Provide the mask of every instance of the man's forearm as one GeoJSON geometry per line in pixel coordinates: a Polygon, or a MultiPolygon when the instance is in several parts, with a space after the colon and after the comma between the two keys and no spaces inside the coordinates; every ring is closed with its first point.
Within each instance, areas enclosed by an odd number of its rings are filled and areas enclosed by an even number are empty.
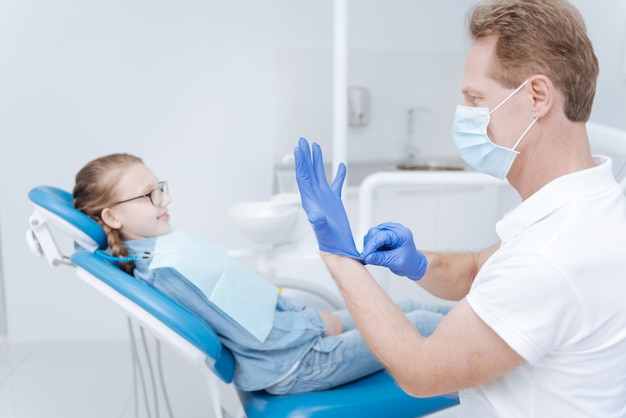
{"type": "Polygon", "coordinates": [[[415,341],[422,338],[417,330],[401,311],[396,304],[359,261],[344,257],[322,252],[322,258],[337,283],[355,323],[370,348],[383,364],[390,370],[401,368],[405,357],[415,346],[415,341]],[[396,359],[398,364],[393,364],[396,359]]]}
{"type": "Polygon", "coordinates": [[[422,279],[416,282],[430,293],[442,299],[458,301],[467,295],[478,272],[487,259],[500,247],[498,243],[477,253],[446,253],[424,252],[428,261],[428,267],[425,274],[422,279]]]}

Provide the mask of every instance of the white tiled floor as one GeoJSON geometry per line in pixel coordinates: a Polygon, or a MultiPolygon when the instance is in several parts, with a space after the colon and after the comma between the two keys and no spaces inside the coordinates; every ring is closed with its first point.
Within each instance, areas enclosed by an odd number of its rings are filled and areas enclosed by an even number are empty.
{"type": "MultiPolygon", "coordinates": [[[[133,376],[130,350],[126,342],[88,343],[72,343],[23,346],[0,346],[0,418],[134,418],[136,414],[133,392],[133,376]]],[[[214,417],[208,398],[204,376],[164,347],[162,353],[163,372],[165,377],[168,397],[175,417],[210,418],[214,417]]],[[[224,406],[234,413],[238,406],[233,389],[224,385],[224,406]]],[[[163,395],[159,393],[159,417],[168,417],[163,395]]],[[[142,397],[138,406],[138,417],[148,417],[142,397]]],[[[147,395],[149,399],[153,399],[150,389],[147,395]]],[[[152,409],[152,417],[157,416],[152,409]]]]}
{"type": "MultiPolygon", "coordinates": [[[[65,343],[12,346],[0,343],[0,418],[148,418],[142,393],[136,411],[133,393],[132,356],[127,342],[93,342],[65,343]]],[[[214,418],[206,388],[205,377],[192,366],[166,347],[162,347],[162,367],[168,398],[175,418],[214,418]]],[[[236,395],[232,386],[221,385],[223,406],[233,415],[239,407],[236,395]]],[[[457,409],[453,408],[430,416],[429,418],[452,418],[457,416],[457,409]]],[[[159,391],[159,418],[169,418],[163,396],[159,391]]],[[[154,362],[155,348],[152,344],[150,351],[154,362]]],[[[150,400],[154,399],[149,390],[147,396],[150,400]]],[[[152,417],[157,416],[152,409],[152,417]]]]}

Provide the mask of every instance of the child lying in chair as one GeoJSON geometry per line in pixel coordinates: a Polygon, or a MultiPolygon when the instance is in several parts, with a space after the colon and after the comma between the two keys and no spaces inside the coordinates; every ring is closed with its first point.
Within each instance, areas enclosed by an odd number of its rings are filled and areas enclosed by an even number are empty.
{"type": "MultiPolygon", "coordinates": [[[[98,222],[106,233],[112,256],[118,257],[120,268],[146,282],[202,319],[215,330],[222,342],[234,355],[236,366],[234,384],[244,391],[264,390],[273,394],[291,394],[328,389],[365,376],[383,369],[360,335],[347,311],[323,312],[308,308],[296,300],[280,295],[277,288],[226,254],[222,249],[208,241],[171,228],[167,207],[171,201],[166,182],[159,181],[139,157],[127,154],[112,154],[91,161],[78,172],[73,192],[74,206],[98,222]]],[[[404,299],[397,304],[423,336],[430,335],[448,310],[447,306],[427,305],[404,299]]]]}

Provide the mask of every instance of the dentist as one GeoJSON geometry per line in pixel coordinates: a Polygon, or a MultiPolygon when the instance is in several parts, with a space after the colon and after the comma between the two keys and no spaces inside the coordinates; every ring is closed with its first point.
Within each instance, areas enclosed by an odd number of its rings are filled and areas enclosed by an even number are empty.
{"type": "Polygon", "coordinates": [[[462,85],[463,103],[457,107],[453,125],[453,137],[461,156],[478,171],[508,180],[522,198],[522,203],[495,225],[501,241],[478,253],[457,254],[420,251],[415,248],[411,231],[399,224],[385,223],[371,229],[366,235],[362,254],[356,249],[340,195],[346,169],[342,163],[330,187],[325,177],[321,149],[302,138],[295,150],[297,179],[303,204],[316,235],[322,258],[339,286],[349,310],[368,345],[406,392],[421,398],[459,390],[462,417],[626,417],[626,213],[626,199],[612,175],[610,158],[591,154],[585,123],[590,116],[599,67],[581,15],[567,0],[499,0],[479,3],[467,17],[473,43],[467,54],[462,85]],[[430,336],[424,337],[410,323],[365,268],[364,264],[384,265],[397,275],[407,277],[438,297],[459,301],[430,336]]]}

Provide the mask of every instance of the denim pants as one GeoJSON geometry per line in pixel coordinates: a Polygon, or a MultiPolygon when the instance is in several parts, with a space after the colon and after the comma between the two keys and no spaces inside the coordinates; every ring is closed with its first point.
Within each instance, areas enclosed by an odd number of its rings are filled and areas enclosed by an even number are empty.
{"type": "MultiPolygon", "coordinates": [[[[382,365],[372,353],[357,329],[348,311],[342,310],[334,313],[340,316],[345,330],[341,335],[327,338],[338,338],[342,341],[336,348],[329,352],[324,352],[313,349],[305,355],[295,370],[284,379],[266,389],[270,394],[282,395],[324,390],[352,381],[384,369],[382,365]]],[[[398,306],[424,337],[431,335],[441,320],[452,307],[448,305],[440,305],[426,304],[406,299],[396,302],[398,306]]]]}

